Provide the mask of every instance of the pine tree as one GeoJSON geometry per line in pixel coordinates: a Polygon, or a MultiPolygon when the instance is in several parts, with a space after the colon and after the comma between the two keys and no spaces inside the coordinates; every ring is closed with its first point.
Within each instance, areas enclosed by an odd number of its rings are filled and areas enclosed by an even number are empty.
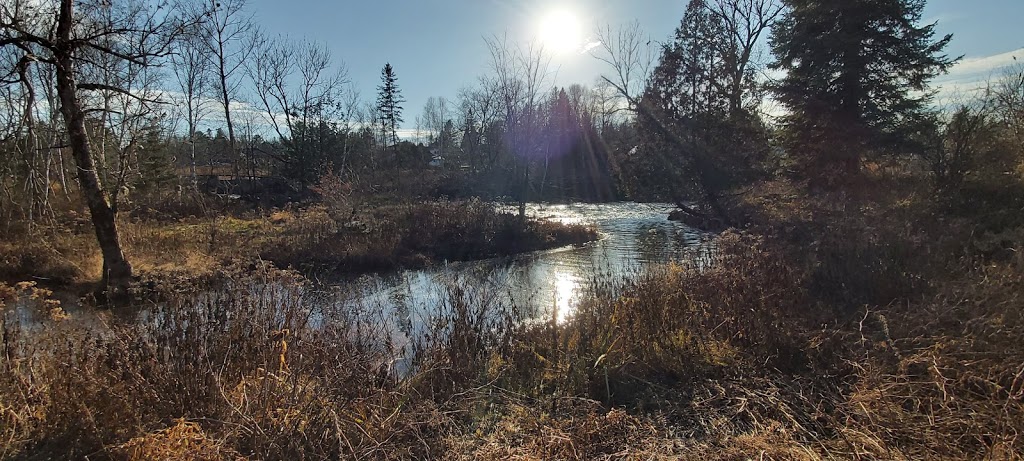
{"type": "Polygon", "coordinates": [[[405,101],[397,84],[397,78],[392,66],[388,62],[381,72],[381,83],[378,87],[377,107],[380,113],[382,128],[382,136],[385,142],[383,146],[386,150],[389,144],[393,149],[398,144],[397,127],[402,121],[402,105],[405,101]]]}
{"type": "Polygon", "coordinates": [[[680,26],[676,29],[674,40],[663,49],[662,57],[648,89],[659,103],[661,109],[678,118],[691,118],[699,114],[722,116],[728,111],[729,101],[724,86],[728,73],[728,62],[732,49],[732,43],[719,17],[713,14],[704,0],[692,0],[688,5],[680,26]]]}
{"type": "Polygon", "coordinates": [[[760,119],[737,102],[744,100],[744,94],[734,94],[745,89],[731,84],[736,75],[738,44],[722,19],[723,15],[704,0],[691,0],[672,41],[664,46],[660,60],[647,86],[641,103],[647,112],[637,119],[642,141],[638,154],[631,159],[629,167],[634,177],[635,193],[650,193],[656,198],[666,198],[681,203],[698,200],[718,217],[724,217],[724,211],[719,202],[724,192],[741,184],[753,175],[758,156],[767,149],[760,119]]]}
{"type": "Polygon", "coordinates": [[[793,153],[805,158],[804,166],[812,176],[830,177],[835,174],[848,174],[858,171],[862,156],[869,151],[882,151],[903,145],[910,127],[919,121],[932,95],[927,82],[945,71],[956,61],[941,53],[951,40],[951,34],[935,41],[935,23],[919,27],[925,0],[785,0],[788,10],[773,32],[772,45],[777,61],[773,67],[786,71],[786,75],[774,89],[778,99],[790,110],[785,119],[788,149],[793,153]]]}

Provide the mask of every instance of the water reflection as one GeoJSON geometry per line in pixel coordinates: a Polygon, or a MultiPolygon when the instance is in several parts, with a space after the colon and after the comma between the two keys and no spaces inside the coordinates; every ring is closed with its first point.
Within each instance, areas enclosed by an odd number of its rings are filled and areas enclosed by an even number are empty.
{"type": "Polygon", "coordinates": [[[678,223],[667,220],[672,205],[617,203],[610,204],[532,205],[526,210],[534,217],[568,223],[593,224],[602,235],[602,239],[587,245],[482,261],[449,264],[442,267],[365,278],[358,282],[360,295],[352,299],[352,303],[390,308],[401,319],[399,323],[407,334],[418,330],[423,321],[433,315],[450,300],[452,287],[458,287],[463,297],[474,302],[514,306],[538,320],[557,319],[560,323],[570,318],[581,297],[598,290],[615,290],[651,264],[667,262],[683,256],[686,250],[702,244],[702,233],[678,223]]]}
{"type": "MultiPolygon", "coordinates": [[[[309,321],[315,328],[332,316],[317,311],[373,313],[375,326],[393,331],[396,342],[429,330],[430,322],[440,314],[451,313],[459,302],[478,308],[490,309],[486,315],[500,316],[512,312],[526,316],[526,320],[563,322],[572,317],[578,301],[596,292],[614,292],[626,282],[634,278],[650,264],[662,263],[683,257],[688,250],[704,243],[702,233],[666,219],[672,205],[617,203],[611,204],[530,205],[527,212],[534,217],[568,223],[582,223],[594,225],[602,235],[602,239],[580,247],[571,247],[482,261],[452,263],[429,269],[363,277],[357,281],[311,293],[302,293],[313,309],[309,321]]],[[[256,293],[268,288],[255,279],[248,289],[256,293]]],[[[219,302],[220,292],[212,292],[204,302],[213,305],[219,302]]],[[[15,308],[13,316],[30,316],[33,311],[15,308]]],[[[145,324],[150,312],[144,309],[137,319],[145,324]]],[[[18,323],[35,323],[29,317],[15,319],[18,323]]],[[[68,300],[64,306],[75,306],[77,301],[68,300]]]]}
{"type": "Polygon", "coordinates": [[[580,285],[580,279],[567,271],[563,272],[558,272],[553,276],[554,283],[555,301],[554,305],[555,311],[555,316],[558,323],[563,323],[571,314],[574,303],[574,297],[580,285]]]}

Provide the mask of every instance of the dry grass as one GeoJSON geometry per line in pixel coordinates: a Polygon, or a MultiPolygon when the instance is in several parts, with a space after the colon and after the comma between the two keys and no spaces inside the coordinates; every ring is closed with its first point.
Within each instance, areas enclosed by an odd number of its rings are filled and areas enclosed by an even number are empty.
{"type": "Polygon", "coordinates": [[[392,270],[398,268],[416,268],[446,261],[482,259],[587,242],[596,239],[596,233],[588,227],[536,221],[521,222],[513,215],[497,212],[493,205],[475,200],[460,202],[431,202],[382,206],[338,219],[338,213],[327,208],[314,208],[302,211],[289,220],[279,215],[278,219],[285,222],[279,239],[267,242],[260,251],[260,256],[281,266],[346,273],[392,270]]]}
{"type": "MultiPolygon", "coordinates": [[[[161,285],[167,291],[181,290],[218,278],[225,267],[242,262],[268,260],[285,267],[332,275],[348,275],[405,268],[417,268],[446,261],[487,258],[592,241],[598,236],[591,228],[533,221],[522,223],[514,216],[497,212],[493,206],[476,200],[464,202],[432,202],[379,206],[359,213],[343,212],[319,205],[303,209],[272,210],[262,215],[251,211],[201,217],[154,212],[121,214],[118,225],[124,251],[147,286],[161,285]]],[[[78,216],[70,216],[47,227],[36,226],[10,232],[0,242],[0,280],[14,281],[34,277],[55,287],[98,281],[103,264],[89,223],[78,216]]]]}
{"type": "MultiPolygon", "coordinates": [[[[718,239],[714,253],[646,274],[616,297],[599,296],[583,304],[566,326],[537,326],[509,357],[503,357],[503,387],[518,389],[556,415],[563,409],[547,399],[582,397],[625,409],[656,427],[661,445],[677,444],[672,454],[624,451],[638,458],[664,456],[685,459],[1024,459],[1024,348],[1018,338],[1024,337],[1024,264],[1018,252],[1021,221],[1007,220],[997,210],[1014,202],[995,200],[958,211],[931,197],[909,194],[914,188],[889,187],[870,197],[840,199],[802,196],[798,188],[764,199],[771,202],[751,233],[726,233],[718,239]]],[[[533,448],[536,458],[547,458],[546,448],[533,448]]],[[[554,458],[574,459],[564,451],[554,458]]]]}
{"type": "MultiPolygon", "coordinates": [[[[298,275],[258,265],[227,266],[224,289],[171,299],[145,322],[59,315],[32,286],[0,288],[1,297],[34,305],[45,328],[29,332],[5,316],[0,380],[2,457],[61,456],[100,458],[286,459],[632,459],[757,460],[1024,459],[1024,285],[1024,261],[1019,252],[1024,222],[1000,210],[1017,206],[1005,190],[966,199],[927,196],[914,187],[880,187],[862,197],[809,196],[790,183],[763,184],[764,195],[746,198],[751,229],[726,233],[688,261],[649,271],[619,292],[593,292],[567,322],[525,322],[525,312],[476,296],[454,281],[418,336],[395,336],[395,318],[366,306],[346,306],[315,295],[298,275]],[[411,373],[399,374],[395,359],[409,361],[411,373]]],[[[326,211],[285,211],[257,220],[221,219],[216,234],[324,242],[345,232],[326,211]]],[[[408,226],[424,220],[424,232],[438,237],[435,256],[446,252],[444,243],[467,238],[458,231],[500,229],[501,218],[473,215],[460,205],[444,204],[382,214],[408,226]]],[[[403,240],[404,230],[389,244],[420,251],[424,241],[403,240]]],[[[173,232],[162,245],[193,245],[173,232]]]]}
{"type": "Polygon", "coordinates": [[[118,455],[132,461],[152,460],[156,459],[169,460],[216,461],[224,460],[241,459],[245,458],[224,448],[220,442],[208,438],[199,424],[179,419],[173,426],[134,438],[113,450],[118,455]]]}
{"type": "Polygon", "coordinates": [[[98,280],[101,274],[102,262],[94,235],[87,232],[92,229],[79,227],[81,223],[73,222],[52,227],[26,226],[22,228],[8,229],[5,237],[0,240],[0,280],[14,281],[31,278],[57,285],[75,284],[93,280],[98,280]]]}
{"type": "Polygon", "coordinates": [[[187,453],[203,459],[231,458],[280,459],[301,455],[314,458],[348,456],[398,459],[412,457],[431,448],[417,443],[434,425],[445,423],[428,400],[410,399],[415,391],[389,377],[387,365],[398,353],[388,331],[372,317],[345,311],[336,306],[313,307],[302,282],[295,275],[261,268],[254,274],[233,276],[231,288],[153,307],[148,322],[118,322],[107,314],[83,313],[69,321],[42,320],[46,328],[39,330],[5,314],[3,328],[3,375],[0,379],[0,399],[4,406],[0,457],[141,458],[187,453]],[[315,317],[329,323],[314,328],[311,323],[315,317]]]}

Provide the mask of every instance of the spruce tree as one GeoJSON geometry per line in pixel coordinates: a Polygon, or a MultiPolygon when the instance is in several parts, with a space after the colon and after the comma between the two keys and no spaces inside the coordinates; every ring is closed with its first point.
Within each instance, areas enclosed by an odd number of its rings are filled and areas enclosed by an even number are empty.
{"type": "Polygon", "coordinates": [[[786,72],[773,91],[790,112],[784,118],[787,146],[792,154],[803,160],[802,165],[811,177],[829,177],[857,172],[864,153],[899,149],[908,138],[909,130],[921,120],[932,95],[928,83],[935,76],[945,72],[956,60],[942,54],[952,35],[936,40],[935,24],[919,25],[925,0],[785,0],[788,9],[773,31],[772,47],[777,60],[772,66],[786,72]]]}
{"type": "Polygon", "coordinates": [[[755,176],[759,160],[766,150],[766,141],[760,120],[756,114],[736,102],[745,99],[743,94],[733,94],[734,87],[731,83],[736,74],[737,42],[722,19],[723,15],[705,0],[691,0],[672,41],[664,46],[660,60],[645,90],[641,103],[645,112],[637,121],[642,140],[638,156],[631,158],[629,168],[636,177],[632,180],[640,188],[633,193],[648,193],[680,203],[699,201],[716,217],[725,218],[720,201],[725,192],[747,182],[755,176]]]}
{"type": "Polygon", "coordinates": [[[380,113],[384,140],[385,140],[384,146],[386,149],[389,143],[392,147],[397,146],[398,142],[397,131],[397,126],[403,122],[402,115],[403,108],[401,104],[405,102],[397,83],[397,78],[393,68],[388,62],[383,69],[381,75],[381,83],[378,87],[378,94],[377,105],[380,113]]]}

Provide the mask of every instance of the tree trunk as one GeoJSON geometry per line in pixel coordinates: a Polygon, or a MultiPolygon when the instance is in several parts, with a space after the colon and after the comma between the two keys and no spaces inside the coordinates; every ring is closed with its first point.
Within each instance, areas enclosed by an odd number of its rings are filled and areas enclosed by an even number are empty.
{"type": "Polygon", "coordinates": [[[225,120],[228,131],[229,148],[230,150],[229,157],[232,163],[234,179],[238,180],[240,173],[240,160],[237,156],[237,149],[234,125],[231,117],[230,100],[228,85],[228,79],[224,40],[220,32],[218,32],[217,43],[218,75],[220,86],[220,98],[223,105],[225,120]]]}
{"type": "Polygon", "coordinates": [[[192,187],[193,191],[198,191],[198,181],[196,157],[195,135],[195,131],[194,127],[190,129],[190,161],[191,173],[192,187]]]}
{"type": "Polygon", "coordinates": [[[72,4],[74,0],[62,0],[57,31],[58,38],[61,44],[55,49],[57,84],[57,89],[61,104],[61,111],[64,118],[82,192],[88,205],[103,259],[102,284],[111,294],[117,297],[125,295],[132,278],[132,267],[124,256],[120,244],[115,221],[115,213],[108,202],[101,185],[91,153],[89,140],[86,131],[84,111],[77,97],[77,85],[74,75],[73,50],[70,37],[73,24],[72,4]]]}
{"type": "Polygon", "coordinates": [[[526,217],[525,215],[527,199],[528,199],[529,181],[529,163],[526,159],[524,166],[524,173],[520,196],[519,198],[518,217],[521,222],[525,222],[526,217]]]}

